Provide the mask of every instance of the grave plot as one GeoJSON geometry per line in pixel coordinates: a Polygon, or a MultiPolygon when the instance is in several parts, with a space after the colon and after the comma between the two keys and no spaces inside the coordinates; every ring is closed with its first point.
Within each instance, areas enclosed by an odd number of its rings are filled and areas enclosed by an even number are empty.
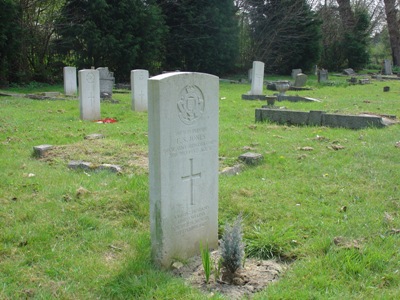
{"type": "Polygon", "coordinates": [[[33,155],[42,161],[51,164],[61,164],[72,169],[81,169],[85,171],[90,171],[107,170],[118,173],[141,174],[148,172],[148,162],[147,149],[142,146],[136,145],[132,143],[126,144],[118,140],[103,138],[89,138],[95,134],[90,137],[76,143],[67,145],[47,145],[35,146],[33,155]]]}

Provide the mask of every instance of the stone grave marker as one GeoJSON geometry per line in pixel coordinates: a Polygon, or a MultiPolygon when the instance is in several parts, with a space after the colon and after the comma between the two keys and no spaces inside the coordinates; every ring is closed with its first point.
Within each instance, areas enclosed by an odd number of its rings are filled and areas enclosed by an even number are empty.
{"type": "Polygon", "coordinates": [[[318,69],[318,81],[319,83],[328,81],[328,71],[324,69],[320,69],[319,71],[318,69]]]}
{"type": "Polygon", "coordinates": [[[79,87],[79,92],[80,114],[80,118],[83,120],[96,120],[100,119],[100,91],[99,72],[96,70],[88,69],[78,71],[79,87]]]}
{"type": "Polygon", "coordinates": [[[292,69],[292,71],[291,75],[292,79],[295,79],[297,75],[298,74],[302,73],[302,69],[292,69]]]}
{"type": "Polygon", "coordinates": [[[149,79],[148,125],[149,147],[150,214],[150,220],[152,251],[152,257],[155,263],[162,267],[169,267],[173,259],[184,259],[199,254],[201,242],[203,246],[207,245],[211,248],[218,248],[218,109],[219,80],[216,76],[202,73],[178,72],[158,75],[149,79]]]}
{"type": "Polygon", "coordinates": [[[131,79],[132,101],[132,110],[137,111],[147,111],[148,107],[148,83],[149,73],[147,70],[137,69],[131,71],[131,79]]]}
{"type": "Polygon", "coordinates": [[[63,68],[64,86],[64,94],[72,96],[76,95],[77,91],[77,72],[76,67],[65,67],[63,68]]]}
{"type": "Polygon", "coordinates": [[[254,61],[253,64],[252,72],[251,91],[251,95],[262,95],[263,91],[264,71],[264,63],[259,61],[254,61]]]}
{"type": "Polygon", "coordinates": [[[294,86],[297,87],[304,87],[307,81],[307,75],[302,73],[298,73],[295,78],[294,86]]]}
{"type": "Polygon", "coordinates": [[[346,68],[348,69],[344,69],[343,72],[345,75],[352,76],[356,75],[355,71],[351,68],[346,68]]]}
{"type": "Polygon", "coordinates": [[[115,81],[114,75],[113,72],[109,71],[108,67],[100,67],[96,69],[99,71],[100,89],[100,98],[103,99],[111,99],[112,97],[112,93],[115,81]]]}
{"type": "Polygon", "coordinates": [[[392,69],[392,65],[390,60],[386,59],[384,61],[384,67],[383,74],[386,75],[393,75],[392,69]]]}
{"type": "Polygon", "coordinates": [[[248,79],[251,84],[252,81],[252,74],[253,70],[251,67],[248,71],[248,79]]]}

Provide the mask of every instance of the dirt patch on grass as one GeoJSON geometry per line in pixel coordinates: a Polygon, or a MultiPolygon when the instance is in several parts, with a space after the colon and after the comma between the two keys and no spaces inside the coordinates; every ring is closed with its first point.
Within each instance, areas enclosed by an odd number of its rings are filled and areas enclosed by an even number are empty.
{"type": "Polygon", "coordinates": [[[106,164],[110,164],[119,165],[122,169],[123,173],[148,173],[148,157],[147,150],[145,147],[135,144],[130,144],[124,143],[118,140],[102,139],[98,139],[94,140],[85,140],[72,144],[55,146],[50,150],[47,151],[45,156],[39,159],[51,164],[61,163],[67,165],[71,160],[89,162],[95,165],[106,164]]]}
{"type": "MultiPolygon", "coordinates": [[[[201,290],[205,293],[210,294],[220,293],[224,295],[229,299],[234,299],[251,298],[253,294],[262,290],[272,283],[277,281],[288,266],[287,264],[273,260],[263,260],[251,258],[246,259],[244,267],[238,270],[233,278],[230,278],[231,284],[224,277],[224,271],[222,268],[220,278],[215,278],[214,274],[210,275],[209,283],[205,283],[205,274],[203,269],[201,257],[197,256],[190,259],[186,264],[177,267],[172,271],[175,275],[183,278],[190,285],[201,290]]],[[[217,262],[220,257],[219,251],[212,251],[211,256],[213,261],[217,262]]]]}

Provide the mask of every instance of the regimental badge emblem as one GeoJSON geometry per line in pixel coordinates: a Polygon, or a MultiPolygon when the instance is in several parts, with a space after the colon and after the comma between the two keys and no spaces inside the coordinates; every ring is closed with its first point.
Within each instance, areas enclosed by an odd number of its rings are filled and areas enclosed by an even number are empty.
{"type": "Polygon", "coordinates": [[[177,105],[179,118],[185,124],[189,125],[193,124],[196,120],[200,118],[204,111],[205,101],[202,92],[197,86],[191,85],[185,87],[181,92],[177,105]]]}
{"type": "Polygon", "coordinates": [[[94,81],[94,74],[92,73],[88,73],[86,77],[86,81],[89,83],[93,83],[94,81]]]}

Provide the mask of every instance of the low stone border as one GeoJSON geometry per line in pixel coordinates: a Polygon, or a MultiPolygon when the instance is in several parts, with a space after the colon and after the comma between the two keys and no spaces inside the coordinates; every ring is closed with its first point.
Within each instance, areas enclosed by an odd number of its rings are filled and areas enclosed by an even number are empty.
{"type": "Polygon", "coordinates": [[[306,112],[287,110],[276,109],[264,107],[255,110],[255,121],[258,122],[270,121],[282,124],[305,125],[317,126],[338,127],[353,129],[360,129],[368,127],[373,127],[382,128],[398,122],[380,116],[363,114],[364,115],[354,115],[332,114],[325,113],[324,111],[314,111],[306,112]]]}

